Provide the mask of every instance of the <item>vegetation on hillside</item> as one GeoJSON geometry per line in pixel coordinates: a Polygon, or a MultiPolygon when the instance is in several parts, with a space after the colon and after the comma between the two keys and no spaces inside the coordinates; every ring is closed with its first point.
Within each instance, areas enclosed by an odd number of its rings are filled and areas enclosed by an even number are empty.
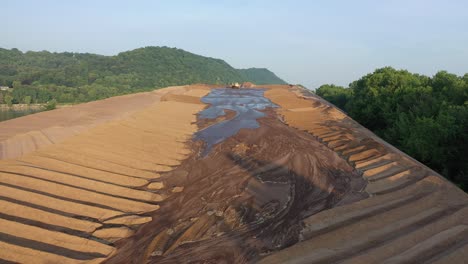
{"type": "Polygon", "coordinates": [[[0,103],[9,103],[4,100],[11,98],[12,103],[45,103],[54,99],[59,103],[71,103],[91,101],[106,98],[111,96],[151,90],[168,86],[198,83],[223,84],[248,81],[255,83],[285,83],[271,72],[265,69],[255,69],[237,70],[222,60],[195,55],[180,49],[164,47],[146,47],[120,53],[115,56],[107,56],[85,53],[53,53],[45,51],[39,52],[22,52],[17,49],[0,49],[0,86],[13,87],[12,91],[0,91],[0,103]]]}
{"type": "Polygon", "coordinates": [[[365,76],[358,80],[351,83],[349,88],[332,85],[324,85],[316,90],[316,94],[331,102],[345,111],[354,119],[390,143],[443,175],[468,192],[468,73],[462,77],[442,71],[431,77],[411,73],[405,70],[396,70],[390,67],[385,67],[365,76]]]}
{"type": "Polygon", "coordinates": [[[248,69],[240,69],[238,70],[245,80],[251,80],[249,81],[260,85],[267,84],[285,84],[287,83],[278,77],[272,72],[265,68],[250,68],[248,69]]]}

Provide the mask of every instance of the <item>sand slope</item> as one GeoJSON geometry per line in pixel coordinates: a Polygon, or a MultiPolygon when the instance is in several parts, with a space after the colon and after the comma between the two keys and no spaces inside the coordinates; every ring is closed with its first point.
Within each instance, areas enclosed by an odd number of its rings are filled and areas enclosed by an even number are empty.
{"type": "Polygon", "coordinates": [[[184,144],[198,128],[193,123],[196,119],[195,114],[205,107],[198,99],[208,92],[204,86],[181,87],[173,87],[152,92],[119,97],[38,114],[0,123],[0,183],[0,260],[27,263],[78,263],[90,261],[99,261],[111,255],[115,251],[113,243],[134,233],[135,228],[153,219],[144,214],[157,210],[167,195],[147,188],[149,184],[157,185],[160,172],[171,170],[190,153],[184,144]]]}
{"type": "Polygon", "coordinates": [[[468,198],[466,194],[435,172],[421,164],[382,140],[361,126],[324,100],[308,92],[297,89],[273,89],[266,92],[266,96],[282,107],[279,111],[286,123],[298,129],[309,132],[362,173],[364,179],[368,182],[365,190],[371,197],[355,203],[323,211],[304,220],[305,228],[300,232],[303,241],[262,259],[261,263],[328,263],[340,261],[344,263],[410,263],[435,262],[465,263],[468,253],[465,249],[468,242],[468,198]]]}
{"type": "Polygon", "coordinates": [[[265,108],[257,129],[240,129],[236,134],[213,146],[207,155],[202,157],[203,143],[192,140],[195,132],[235,117],[233,110],[214,119],[201,120],[196,114],[207,107],[199,99],[211,91],[208,86],[195,85],[168,88],[150,92],[118,97],[24,117],[0,123],[0,262],[44,263],[185,263],[189,261],[204,263],[335,263],[463,263],[468,257],[468,196],[441,176],[385,142],[322,99],[297,87],[283,85],[261,86],[269,89],[263,94],[280,108],[265,108]]]}

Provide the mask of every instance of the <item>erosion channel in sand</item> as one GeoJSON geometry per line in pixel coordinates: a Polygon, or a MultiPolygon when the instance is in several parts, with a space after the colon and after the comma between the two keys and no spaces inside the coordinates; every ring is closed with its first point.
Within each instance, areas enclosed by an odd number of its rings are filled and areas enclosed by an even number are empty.
{"type": "Polygon", "coordinates": [[[264,89],[241,89],[219,88],[212,90],[209,94],[202,98],[202,102],[211,104],[210,107],[199,113],[199,118],[204,119],[214,119],[226,115],[225,109],[231,110],[236,112],[234,117],[212,125],[196,133],[194,139],[204,141],[206,146],[202,154],[204,156],[208,153],[213,146],[221,142],[227,138],[236,134],[243,128],[258,128],[259,126],[257,119],[266,115],[258,110],[263,110],[269,107],[278,107],[268,99],[264,97],[264,89]]]}
{"type": "Polygon", "coordinates": [[[468,250],[468,196],[441,176],[377,137],[326,101],[299,87],[284,85],[261,86],[265,89],[239,91],[204,85],[191,85],[117,97],[0,122],[0,263],[167,263],[422,263],[465,263],[468,250]]]}
{"type": "Polygon", "coordinates": [[[198,115],[197,124],[204,132],[211,149],[207,152],[200,140],[187,142],[192,154],[175,169],[162,173],[159,179],[169,192],[160,194],[168,198],[160,203],[160,209],[149,214],[154,219],[137,230],[134,236],[116,242],[117,252],[107,263],[183,263],[189,260],[195,263],[250,263],[258,261],[264,255],[298,242],[302,219],[323,210],[364,198],[356,191],[362,189],[365,184],[360,175],[334,152],[328,149],[309,134],[290,127],[282,122],[271,102],[263,97],[264,90],[238,90],[213,89],[211,94],[203,99],[204,102],[213,102],[212,107],[198,115]],[[226,109],[225,116],[216,117],[226,109]],[[206,151],[206,155],[201,158],[198,154],[206,151]]]}

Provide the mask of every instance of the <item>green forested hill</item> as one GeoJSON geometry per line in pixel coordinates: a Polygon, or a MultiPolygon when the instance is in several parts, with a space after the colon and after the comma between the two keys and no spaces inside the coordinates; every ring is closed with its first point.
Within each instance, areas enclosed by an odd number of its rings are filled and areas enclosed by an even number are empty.
{"type": "Polygon", "coordinates": [[[286,84],[286,82],[281,79],[272,72],[265,68],[250,68],[248,69],[242,69],[238,70],[243,76],[246,80],[250,80],[252,82],[256,84],[286,84]]]}
{"type": "Polygon", "coordinates": [[[53,53],[45,51],[39,52],[22,52],[16,49],[9,50],[0,48],[0,86],[6,86],[13,87],[13,90],[0,92],[0,103],[21,103],[25,102],[42,103],[54,99],[61,103],[67,103],[91,101],[117,95],[150,90],[167,86],[200,83],[222,84],[248,81],[261,84],[285,82],[266,69],[255,69],[237,70],[222,60],[200,56],[180,49],[164,47],[146,47],[120,53],[115,56],[107,56],[85,53],[53,53]]]}
{"type": "Polygon", "coordinates": [[[387,67],[375,71],[350,84],[349,88],[332,85],[324,85],[317,89],[316,93],[346,111],[354,119],[393,145],[437,171],[455,183],[468,192],[468,73],[461,77],[442,70],[431,77],[411,73],[405,70],[397,70],[387,67]]]}

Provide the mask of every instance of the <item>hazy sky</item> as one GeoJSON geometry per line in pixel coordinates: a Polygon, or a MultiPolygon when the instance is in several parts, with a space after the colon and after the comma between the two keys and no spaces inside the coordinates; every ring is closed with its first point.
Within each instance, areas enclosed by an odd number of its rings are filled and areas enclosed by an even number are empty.
{"type": "Polygon", "coordinates": [[[257,67],[267,67],[288,82],[303,84],[311,88],[327,83],[345,85],[378,67],[391,66],[430,75],[439,70],[446,70],[461,75],[468,72],[468,1],[444,0],[367,0],[339,1],[335,0],[299,1],[250,0],[230,1],[215,0],[181,1],[133,1],[101,0],[87,1],[43,0],[39,1],[11,0],[0,0],[0,48],[18,48],[23,51],[36,50],[88,52],[109,55],[144,46],[163,46],[178,47],[197,54],[223,59],[236,68],[257,67]]]}

